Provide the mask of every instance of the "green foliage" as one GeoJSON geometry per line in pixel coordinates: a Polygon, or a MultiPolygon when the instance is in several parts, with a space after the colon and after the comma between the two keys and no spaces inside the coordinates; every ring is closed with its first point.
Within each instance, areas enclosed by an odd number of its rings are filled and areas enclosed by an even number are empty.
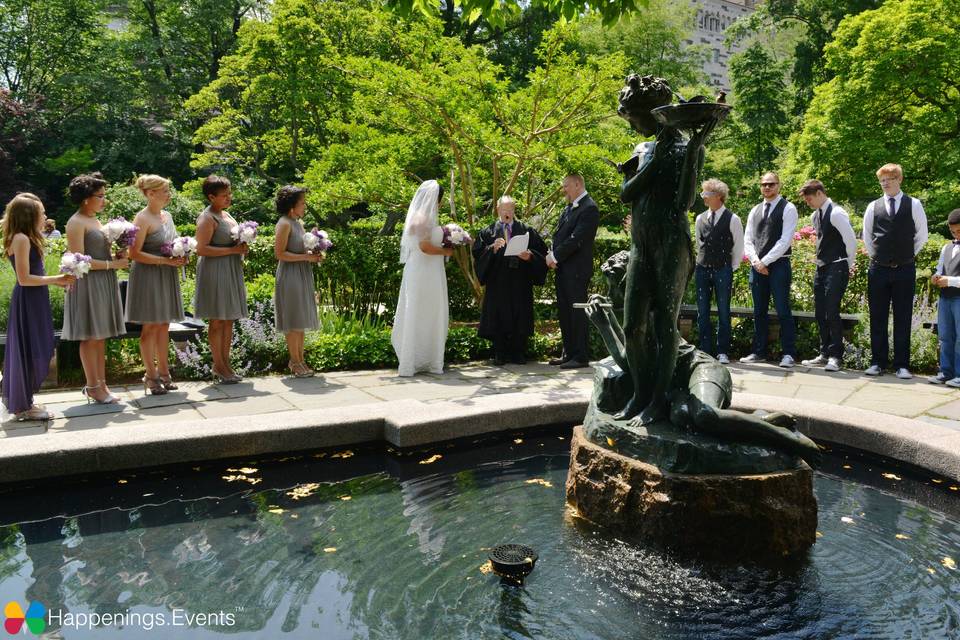
{"type": "Polygon", "coordinates": [[[888,161],[904,165],[906,192],[924,196],[938,208],[927,210],[935,228],[957,204],[957,185],[960,181],[960,149],[954,143],[960,130],[960,90],[957,86],[957,51],[960,46],[960,15],[949,0],[888,0],[881,9],[866,11],[843,20],[835,32],[835,40],[825,48],[826,68],[834,77],[817,87],[805,117],[802,132],[791,137],[785,172],[796,181],[809,176],[824,176],[832,190],[861,203],[880,194],[874,171],[888,161]]]}
{"type": "MultiPolygon", "coordinates": [[[[598,2],[594,0],[587,2],[577,2],[573,0],[535,0],[529,3],[518,0],[509,0],[501,2],[489,2],[482,0],[459,0],[459,10],[468,22],[473,22],[482,17],[493,26],[503,27],[524,8],[528,6],[543,7],[562,16],[565,20],[572,21],[585,12],[594,12],[601,16],[605,24],[613,24],[621,17],[637,11],[641,5],[645,6],[646,2],[638,3],[634,0],[612,0],[608,2],[598,2]]],[[[410,16],[416,13],[427,15],[437,15],[439,5],[421,0],[387,0],[386,5],[404,16],[410,16]]]]}

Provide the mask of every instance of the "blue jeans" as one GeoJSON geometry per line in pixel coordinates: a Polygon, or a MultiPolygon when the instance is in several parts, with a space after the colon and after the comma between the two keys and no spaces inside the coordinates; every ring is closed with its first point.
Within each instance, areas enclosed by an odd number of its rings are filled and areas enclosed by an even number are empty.
{"type": "Polygon", "coordinates": [[[711,355],[728,354],[730,349],[731,333],[730,307],[732,287],[732,269],[729,265],[715,268],[697,265],[695,269],[695,280],[697,296],[698,317],[699,349],[711,355]],[[713,329],[711,321],[711,297],[713,293],[716,297],[718,313],[718,332],[715,351],[713,329]]]}
{"type": "Polygon", "coordinates": [[[960,376],[960,297],[945,297],[941,296],[938,305],[938,320],[937,329],[940,348],[940,372],[949,379],[960,376]]]}
{"type": "Polygon", "coordinates": [[[768,266],[768,275],[764,275],[751,268],[749,277],[754,309],[755,332],[752,353],[765,358],[767,354],[769,315],[769,302],[772,294],[780,325],[780,338],[783,355],[795,356],[795,327],[790,305],[789,294],[792,277],[792,270],[789,256],[785,256],[768,266]]]}

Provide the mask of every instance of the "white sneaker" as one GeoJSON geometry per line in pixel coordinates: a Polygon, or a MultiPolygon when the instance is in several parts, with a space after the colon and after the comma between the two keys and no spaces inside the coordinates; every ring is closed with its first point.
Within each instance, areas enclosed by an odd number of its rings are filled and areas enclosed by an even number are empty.
{"type": "Polygon", "coordinates": [[[723,353],[722,353],[717,356],[717,361],[721,364],[727,365],[731,362],[727,354],[723,353]]]}
{"type": "Polygon", "coordinates": [[[901,367],[902,368],[897,369],[895,376],[900,379],[910,379],[913,377],[909,370],[905,368],[901,367]]]}
{"type": "Polygon", "coordinates": [[[808,366],[823,366],[828,363],[828,358],[822,354],[818,354],[815,358],[803,360],[801,365],[808,366]]]}
{"type": "Polygon", "coordinates": [[[748,355],[740,358],[738,362],[745,363],[756,363],[763,362],[765,358],[763,358],[757,354],[752,353],[748,355]]]}
{"type": "Polygon", "coordinates": [[[945,385],[954,388],[960,388],[960,377],[957,377],[946,381],[945,385]]]}
{"type": "Polygon", "coordinates": [[[838,358],[834,357],[830,357],[824,367],[824,371],[831,372],[835,372],[840,370],[841,366],[838,358]]]}
{"type": "Polygon", "coordinates": [[[874,364],[867,368],[864,372],[865,375],[870,376],[879,376],[882,374],[882,370],[878,365],[874,364]]]}
{"type": "Polygon", "coordinates": [[[927,377],[927,381],[932,384],[940,385],[941,384],[945,384],[948,380],[947,376],[942,372],[938,372],[935,376],[931,376],[927,377]]]}
{"type": "Polygon", "coordinates": [[[793,357],[789,355],[784,355],[780,361],[779,366],[783,368],[791,368],[795,366],[795,362],[793,357]]]}

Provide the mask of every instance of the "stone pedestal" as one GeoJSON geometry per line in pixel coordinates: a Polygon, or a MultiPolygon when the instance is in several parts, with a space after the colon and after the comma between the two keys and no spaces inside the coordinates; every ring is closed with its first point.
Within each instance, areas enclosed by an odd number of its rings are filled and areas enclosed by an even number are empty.
{"type": "Polygon", "coordinates": [[[594,443],[585,437],[583,427],[574,429],[566,489],[566,501],[580,516],[623,535],[657,547],[701,557],[740,560],[790,556],[803,552],[814,543],[817,523],[817,506],[812,487],[812,469],[802,462],[790,469],[742,475],[672,473],[594,443]]]}

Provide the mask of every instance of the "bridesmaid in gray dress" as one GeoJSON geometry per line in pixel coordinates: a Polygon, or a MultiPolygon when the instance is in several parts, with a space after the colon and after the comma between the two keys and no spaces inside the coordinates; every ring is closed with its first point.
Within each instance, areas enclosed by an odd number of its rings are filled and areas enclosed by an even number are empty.
{"type": "Polygon", "coordinates": [[[126,249],[113,257],[111,244],[104,234],[97,214],[104,209],[106,182],[99,173],[77,176],[69,184],[70,199],[80,207],[66,224],[67,247],[70,252],[91,255],[91,271],[65,293],[62,339],[80,341],[79,352],[86,380],[82,393],[88,400],[103,404],[116,404],[121,399],[111,393],[105,381],[105,339],[125,333],[123,312],[116,270],[128,268],[126,249]]]}
{"type": "Polygon", "coordinates": [[[312,266],[324,259],[323,254],[306,254],[303,240],[304,230],[301,221],[306,211],[305,188],[288,185],[280,188],[276,198],[276,207],[281,216],[275,228],[275,255],[278,261],[274,296],[276,329],[285,333],[290,359],[288,365],[295,377],[309,377],[315,374],[304,362],[304,338],[306,329],[315,329],[319,327],[312,266]]]}
{"type": "Polygon", "coordinates": [[[154,395],[161,395],[177,388],[170,377],[168,360],[169,344],[169,323],[183,321],[184,315],[179,280],[179,268],[187,263],[187,259],[162,256],[161,246],[178,237],[171,215],[162,208],[170,201],[170,180],[156,175],[141,175],[135,183],[147,200],[147,206],[135,216],[134,223],[138,228],[136,240],[130,251],[133,262],[128,283],[125,316],[127,322],[143,324],[139,346],[145,367],[144,388],[154,395]]]}
{"type": "Polygon", "coordinates": [[[230,349],[233,333],[233,324],[236,319],[247,317],[246,293],[243,275],[242,257],[248,253],[248,245],[232,240],[230,230],[238,224],[226,210],[232,202],[231,182],[226,178],[210,174],[204,181],[202,189],[210,205],[198,216],[196,227],[197,253],[199,257],[196,272],[196,284],[194,304],[194,315],[208,320],[208,333],[213,361],[214,379],[219,383],[234,384],[242,379],[233,370],[230,363],[230,349]]]}

